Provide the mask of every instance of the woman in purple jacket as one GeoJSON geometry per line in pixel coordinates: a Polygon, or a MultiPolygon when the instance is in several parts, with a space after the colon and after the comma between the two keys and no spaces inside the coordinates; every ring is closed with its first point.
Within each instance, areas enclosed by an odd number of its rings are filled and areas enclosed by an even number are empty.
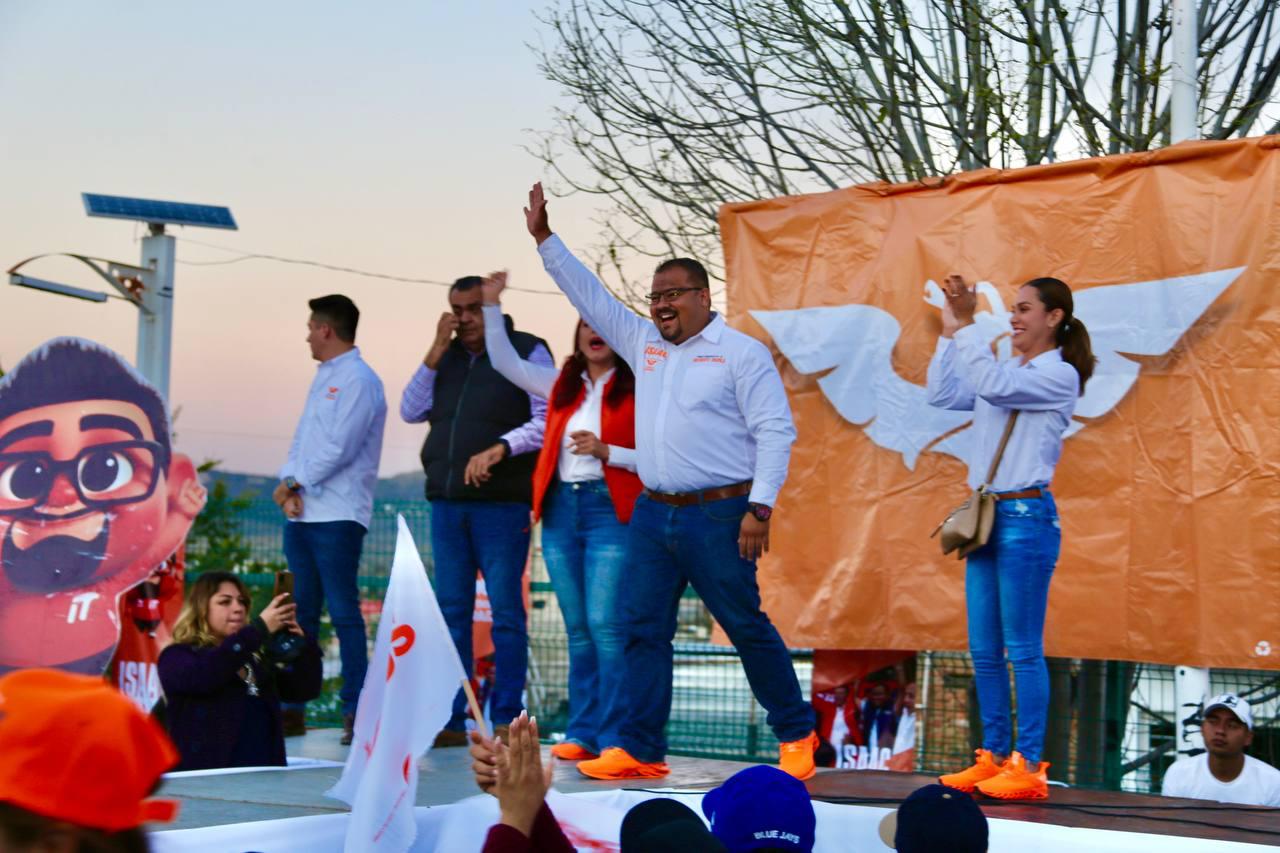
{"type": "Polygon", "coordinates": [[[241,579],[229,572],[207,572],[196,578],[174,628],[174,642],[159,655],[158,673],[167,701],[169,734],[182,756],[176,770],[250,766],[283,766],[286,762],[279,701],[306,702],[320,693],[322,678],[321,655],[313,639],[307,639],[298,658],[287,663],[274,660],[264,651],[269,637],[281,629],[303,636],[295,620],[296,605],[285,602],[287,595],[276,596],[257,617],[249,618],[250,597],[241,579]]]}

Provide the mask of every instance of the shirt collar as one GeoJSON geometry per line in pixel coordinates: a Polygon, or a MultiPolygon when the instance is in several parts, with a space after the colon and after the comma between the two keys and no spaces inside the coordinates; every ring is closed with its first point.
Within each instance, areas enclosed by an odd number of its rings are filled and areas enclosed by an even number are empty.
{"type": "MultiPolygon", "coordinates": [[[[598,384],[602,386],[606,384],[614,375],[616,371],[616,367],[609,369],[606,373],[601,376],[598,384]]],[[[587,387],[595,387],[591,380],[587,370],[583,370],[581,375],[587,387]]]]}
{"type": "MultiPolygon", "coordinates": [[[[711,320],[701,331],[687,339],[681,346],[688,344],[700,338],[704,339],[713,344],[718,344],[721,338],[726,325],[722,315],[717,312],[712,312],[711,320]]],[[[651,339],[655,338],[662,339],[661,335],[656,326],[652,326],[651,339]]]]}
{"type": "Polygon", "coordinates": [[[319,364],[318,369],[337,367],[349,361],[354,361],[360,358],[359,347],[353,347],[352,349],[340,355],[319,364]]]}
{"type": "Polygon", "coordinates": [[[1055,348],[1045,352],[1037,356],[1026,363],[1023,367],[1030,367],[1035,366],[1039,363],[1042,367],[1047,364],[1061,362],[1063,361],[1060,349],[1055,348]]]}

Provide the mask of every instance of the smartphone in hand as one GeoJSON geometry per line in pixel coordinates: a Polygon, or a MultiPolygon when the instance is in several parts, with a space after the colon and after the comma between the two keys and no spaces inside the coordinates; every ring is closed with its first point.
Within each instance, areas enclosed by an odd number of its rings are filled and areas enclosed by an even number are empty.
{"type": "Polygon", "coordinates": [[[294,574],[287,569],[276,572],[273,591],[272,595],[273,599],[277,596],[285,594],[289,596],[284,603],[292,602],[293,598],[294,584],[294,574]]]}

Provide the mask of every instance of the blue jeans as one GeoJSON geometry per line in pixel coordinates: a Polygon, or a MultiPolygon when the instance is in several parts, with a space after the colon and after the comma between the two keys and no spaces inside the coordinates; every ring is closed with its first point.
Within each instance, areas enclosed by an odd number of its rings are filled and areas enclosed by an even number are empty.
{"type": "Polygon", "coordinates": [[[1041,760],[1049,697],[1048,673],[1043,650],[1043,636],[1049,586],[1059,553],[1061,537],[1056,506],[1052,496],[1044,486],[1042,498],[999,501],[989,543],[967,557],[966,583],[969,641],[984,732],[984,747],[999,755],[1008,755],[1013,745],[1010,687],[1006,659],[1012,664],[1016,681],[1018,722],[1017,747],[1032,768],[1041,760]]]}
{"type": "Polygon", "coordinates": [[[547,492],[544,507],[542,544],[548,570],[566,626],[569,661],[569,716],[565,738],[593,752],[621,744],[618,730],[625,707],[625,672],[626,633],[620,598],[627,561],[627,527],[619,521],[608,488],[603,480],[574,483],[555,481],[547,492]]]}
{"type": "Polygon", "coordinates": [[[354,521],[329,522],[287,522],[284,534],[284,552],[290,570],[294,576],[298,623],[308,637],[318,638],[321,607],[327,602],[331,622],[340,644],[342,683],[340,693],[344,714],[354,714],[367,669],[368,653],[365,625],[361,611],[357,579],[365,527],[354,521]]]}
{"type": "MultiPolygon", "coordinates": [[[[431,503],[431,533],[435,572],[435,590],[444,618],[468,676],[473,673],[472,634],[477,569],[482,573],[492,613],[492,635],[495,651],[494,685],[490,697],[490,716],[496,724],[508,724],[523,708],[522,695],[526,684],[528,636],[521,584],[530,542],[530,505],[521,503],[435,499],[431,503]]],[[[463,731],[468,710],[464,692],[458,690],[451,719],[445,728],[463,731]]]]}
{"type": "Polygon", "coordinates": [[[665,726],[670,714],[672,698],[673,646],[679,600],[687,584],[691,584],[736,648],[755,697],[767,711],[767,722],[780,742],[793,741],[807,736],[814,729],[814,711],[804,700],[787,649],[766,614],[762,612],[754,562],[742,559],[737,545],[740,525],[747,510],[747,496],[678,507],[658,503],[642,495],[637,501],[629,529],[629,563],[624,590],[629,630],[627,650],[628,686],[627,718],[622,731],[623,748],[643,762],[662,761],[666,752],[665,726]]]}

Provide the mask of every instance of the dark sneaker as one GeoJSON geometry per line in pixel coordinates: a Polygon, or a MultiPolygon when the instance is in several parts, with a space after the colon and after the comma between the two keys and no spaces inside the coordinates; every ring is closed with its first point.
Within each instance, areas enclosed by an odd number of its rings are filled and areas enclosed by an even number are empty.
{"type": "Polygon", "coordinates": [[[343,721],[343,733],[339,743],[344,746],[352,744],[354,737],[354,730],[355,714],[345,714],[343,721]]]}

